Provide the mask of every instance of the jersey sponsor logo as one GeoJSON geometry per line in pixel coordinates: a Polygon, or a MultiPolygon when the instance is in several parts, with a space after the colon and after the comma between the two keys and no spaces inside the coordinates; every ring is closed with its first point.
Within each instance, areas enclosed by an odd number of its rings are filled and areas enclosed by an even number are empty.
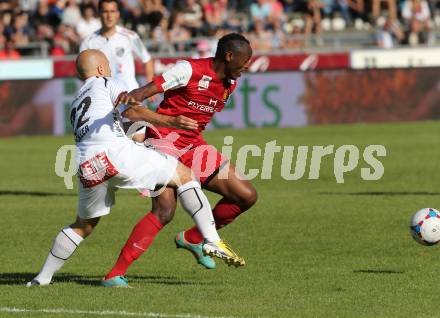
{"type": "Polygon", "coordinates": [[[188,106],[203,112],[210,113],[215,113],[216,109],[217,100],[213,99],[210,99],[209,104],[210,105],[201,104],[197,102],[193,101],[189,101],[188,104],[188,106]]]}
{"type": "Polygon", "coordinates": [[[164,82],[162,85],[162,89],[165,91],[171,88],[178,86],[179,83],[177,79],[173,80],[172,80],[168,82],[164,82]]]}
{"type": "Polygon", "coordinates": [[[217,100],[215,99],[210,98],[209,104],[211,107],[211,105],[215,107],[217,106],[217,100]]]}
{"type": "Polygon", "coordinates": [[[80,181],[84,188],[90,188],[102,183],[107,180],[111,178],[119,173],[117,169],[113,165],[108,158],[105,152],[102,152],[88,160],[82,163],[79,167],[79,175],[80,181]]]}
{"type": "Polygon", "coordinates": [[[212,77],[205,75],[203,75],[201,79],[199,81],[198,86],[198,90],[207,90],[209,87],[210,82],[212,79],[212,77]]]}
{"type": "Polygon", "coordinates": [[[122,47],[117,47],[115,50],[115,52],[116,56],[121,57],[124,55],[125,51],[126,50],[122,47]]]}

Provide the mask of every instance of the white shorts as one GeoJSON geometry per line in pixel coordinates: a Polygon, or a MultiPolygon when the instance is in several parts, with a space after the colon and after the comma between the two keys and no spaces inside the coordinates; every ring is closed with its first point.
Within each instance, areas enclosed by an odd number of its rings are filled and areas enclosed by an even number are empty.
{"type": "Polygon", "coordinates": [[[110,149],[106,151],[109,159],[119,172],[117,175],[99,184],[89,188],[85,188],[79,181],[79,197],[77,213],[80,218],[85,219],[95,218],[109,214],[111,208],[115,201],[115,193],[118,188],[133,189],[137,189],[141,191],[145,189],[153,190],[158,186],[165,185],[170,182],[175,172],[178,162],[174,157],[160,153],[156,151],[146,147],[142,144],[130,143],[128,147],[121,148],[116,152],[110,149]]]}

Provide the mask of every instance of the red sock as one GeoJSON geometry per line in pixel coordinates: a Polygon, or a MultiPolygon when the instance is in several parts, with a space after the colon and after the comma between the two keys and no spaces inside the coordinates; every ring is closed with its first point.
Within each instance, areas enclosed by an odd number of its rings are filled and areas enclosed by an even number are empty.
{"type": "Polygon", "coordinates": [[[163,227],[163,226],[154,214],[151,212],[141,218],[133,229],[126,243],[122,249],[117,261],[111,271],[106,275],[105,280],[116,276],[124,276],[129,266],[146,251],[158,233],[163,227]]]}
{"type": "MultiPolygon", "coordinates": [[[[213,214],[216,224],[217,229],[221,228],[232,222],[235,218],[243,212],[241,208],[236,204],[224,198],[223,197],[216,205],[213,210],[213,214]]],[[[196,244],[203,242],[204,238],[195,225],[187,231],[185,231],[184,236],[189,243],[196,244]]]]}

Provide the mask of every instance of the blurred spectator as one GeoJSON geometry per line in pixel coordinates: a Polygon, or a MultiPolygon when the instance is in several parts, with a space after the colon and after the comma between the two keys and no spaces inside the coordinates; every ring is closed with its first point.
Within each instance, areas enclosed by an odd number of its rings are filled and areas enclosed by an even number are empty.
{"type": "Polygon", "coordinates": [[[258,20],[263,22],[264,26],[265,26],[268,21],[269,17],[272,13],[272,7],[268,1],[266,0],[256,0],[256,2],[251,4],[250,9],[250,13],[252,21],[250,22],[254,23],[258,20]]]}
{"type": "Polygon", "coordinates": [[[45,25],[49,25],[50,27],[54,27],[57,25],[57,21],[54,20],[50,12],[50,8],[47,0],[40,0],[38,4],[37,10],[33,16],[32,19],[32,24],[37,27],[44,24],[45,25]]]}
{"type": "Polygon", "coordinates": [[[402,16],[409,28],[408,44],[412,45],[416,45],[422,42],[426,42],[426,37],[428,37],[427,41],[432,45],[433,39],[433,35],[430,34],[432,28],[432,24],[430,12],[428,4],[426,0],[406,0],[403,5],[402,12],[402,16]]]}
{"type": "Polygon", "coordinates": [[[80,40],[79,35],[78,35],[73,27],[67,25],[61,24],[58,28],[56,33],[53,38],[54,40],[52,45],[62,47],[65,52],[77,52],[79,47],[80,40]]]}
{"type": "Polygon", "coordinates": [[[297,26],[293,26],[292,30],[290,33],[290,37],[286,39],[286,43],[285,44],[287,48],[299,48],[304,47],[305,44],[303,39],[302,32],[301,28],[297,26]]]}
{"type": "Polygon", "coordinates": [[[282,25],[281,21],[277,19],[273,21],[271,25],[272,29],[271,46],[272,48],[277,49],[285,48],[286,46],[287,39],[287,35],[285,31],[282,27],[282,25]]]}
{"type": "Polygon", "coordinates": [[[228,2],[227,0],[205,0],[203,6],[203,11],[205,18],[206,22],[211,30],[220,27],[225,27],[227,24],[228,14],[227,10],[228,2]]]}
{"type": "Polygon", "coordinates": [[[62,23],[69,26],[75,27],[77,23],[81,20],[81,12],[79,7],[77,4],[76,0],[68,0],[62,16],[62,23]]]}
{"type": "Polygon", "coordinates": [[[360,17],[362,19],[366,21],[367,19],[367,14],[365,11],[365,4],[364,0],[347,0],[348,5],[351,10],[350,11],[351,15],[352,14],[354,13],[356,17],[360,17]]]}
{"type": "Polygon", "coordinates": [[[49,8],[49,12],[50,18],[54,27],[56,27],[61,23],[65,6],[65,0],[59,0],[55,1],[51,0],[49,8]]]}
{"type": "Polygon", "coordinates": [[[197,51],[196,53],[192,55],[192,58],[204,58],[213,57],[215,53],[212,49],[209,41],[207,40],[199,40],[196,47],[197,51]]]}
{"type": "Polygon", "coordinates": [[[10,35],[16,45],[25,45],[29,43],[31,35],[32,35],[32,31],[31,27],[29,23],[29,17],[27,13],[23,11],[21,11],[15,16],[12,31],[13,29],[13,33],[11,34],[10,35]]]}
{"type": "Polygon", "coordinates": [[[253,49],[258,51],[259,50],[268,50],[272,48],[272,34],[270,31],[266,31],[264,27],[264,22],[261,20],[255,20],[254,23],[254,27],[253,32],[251,32],[249,36],[249,40],[253,49]]]}
{"type": "Polygon", "coordinates": [[[141,0],[143,10],[140,21],[143,25],[148,24],[148,30],[152,30],[158,26],[163,18],[167,18],[169,15],[168,11],[164,5],[162,5],[162,0],[141,0]]]}
{"type": "MultiPolygon", "coordinates": [[[[308,0],[307,4],[307,8],[305,14],[305,23],[304,32],[306,36],[307,36],[314,32],[318,35],[320,35],[322,31],[321,24],[322,17],[321,16],[321,9],[323,5],[321,4],[320,0],[308,0]]],[[[317,41],[320,41],[319,37],[317,41]]]]}
{"type": "Polygon", "coordinates": [[[270,24],[271,23],[278,22],[282,22],[286,21],[286,16],[284,10],[284,8],[281,2],[277,0],[268,0],[268,3],[271,9],[270,8],[270,13],[268,19],[270,24]]]}
{"type": "Polygon", "coordinates": [[[6,42],[6,38],[4,34],[4,26],[1,20],[0,21],[0,49],[3,49],[5,46],[6,42]]]}
{"type": "Polygon", "coordinates": [[[97,30],[101,28],[101,23],[99,19],[95,17],[95,8],[91,5],[87,5],[83,8],[83,12],[82,17],[78,22],[76,26],[76,30],[79,35],[81,39],[83,39],[90,35],[97,30]]]}
{"type": "Polygon", "coordinates": [[[53,42],[54,42],[49,54],[52,56],[56,57],[57,56],[62,56],[66,55],[66,50],[64,49],[65,41],[62,37],[56,35],[54,38],[53,42]]]}
{"type": "Polygon", "coordinates": [[[201,29],[203,22],[203,13],[201,5],[195,0],[185,0],[185,6],[181,12],[181,22],[182,26],[190,30],[192,36],[197,36],[201,29]]]}
{"type": "Polygon", "coordinates": [[[36,40],[39,41],[44,41],[49,42],[53,39],[54,33],[54,29],[48,24],[42,23],[37,26],[36,35],[36,40]]]}
{"type": "Polygon", "coordinates": [[[10,11],[12,8],[11,1],[4,0],[0,0],[0,12],[10,11]]]}
{"type": "Polygon", "coordinates": [[[397,18],[397,0],[372,0],[372,15],[374,19],[377,19],[381,14],[381,7],[382,3],[385,3],[387,7],[388,11],[388,12],[387,16],[391,18],[392,20],[396,20],[397,18]]]}
{"type": "Polygon", "coordinates": [[[29,13],[30,12],[35,11],[37,8],[39,0],[19,0],[19,5],[22,10],[29,13]]]}
{"type": "Polygon", "coordinates": [[[349,0],[322,0],[323,10],[323,14],[327,17],[333,17],[333,15],[336,11],[340,12],[347,26],[352,24],[352,16],[351,14],[349,4],[352,2],[349,0]]]}
{"type": "Polygon", "coordinates": [[[0,48],[0,60],[10,59],[15,60],[20,59],[21,55],[16,49],[13,40],[9,38],[7,38],[5,42],[4,46],[1,50],[0,48]]]}
{"type": "Polygon", "coordinates": [[[4,35],[11,35],[13,32],[13,16],[11,11],[6,11],[0,16],[4,30],[4,35]]]}
{"type": "Polygon", "coordinates": [[[182,13],[178,12],[176,12],[171,18],[170,22],[169,37],[174,42],[175,48],[178,51],[184,51],[186,47],[186,43],[191,37],[191,33],[187,29],[183,27],[183,17],[182,13]]]}
{"type": "Polygon", "coordinates": [[[404,34],[399,25],[396,21],[391,19],[392,18],[387,18],[383,26],[377,31],[376,36],[376,43],[378,47],[387,49],[392,48],[397,45],[401,43],[404,39],[404,34]]]}
{"type": "Polygon", "coordinates": [[[158,26],[157,26],[153,29],[151,33],[151,37],[153,41],[154,42],[150,43],[149,50],[155,51],[166,52],[171,53],[175,51],[173,47],[170,44],[170,40],[168,34],[169,19],[167,18],[162,18],[158,26]]]}

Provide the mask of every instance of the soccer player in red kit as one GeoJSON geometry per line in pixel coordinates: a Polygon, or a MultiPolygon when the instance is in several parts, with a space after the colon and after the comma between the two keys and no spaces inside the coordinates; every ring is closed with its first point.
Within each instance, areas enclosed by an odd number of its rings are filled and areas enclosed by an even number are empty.
{"type": "MultiPolygon", "coordinates": [[[[249,41],[242,35],[235,33],[224,35],[219,41],[214,58],[192,59],[179,61],[170,69],[143,87],[131,91],[129,95],[140,101],[164,91],[164,99],[158,108],[157,113],[172,116],[183,115],[198,121],[198,130],[189,131],[158,127],[147,132],[148,141],[159,150],[177,157],[183,163],[192,169],[203,187],[222,196],[213,209],[213,213],[217,228],[221,228],[230,223],[242,213],[254,205],[257,199],[256,191],[249,181],[244,179],[235,168],[223,155],[203,139],[202,132],[215,113],[221,111],[236,86],[236,80],[247,68],[253,53],[249,41]]],[[[171,188],[166,188],[159,196],[153,197],[152,211],[142,218],[135,227],[123,248],[115,265],[105,278],[106,281],[123,276],[132,262],[146,250],[160,230],[173,218],[176,206],[176,192],[171,188]]],[[[216,268],[212,257],[203,254],[202,247],[203,238],[196,226],[177,234],[175,239],[177,246],[192,251],[198,262],[207,268],[216,268]]],[[[243,266],[244,262],[231,262],[231,266],[243,266]]]]}

